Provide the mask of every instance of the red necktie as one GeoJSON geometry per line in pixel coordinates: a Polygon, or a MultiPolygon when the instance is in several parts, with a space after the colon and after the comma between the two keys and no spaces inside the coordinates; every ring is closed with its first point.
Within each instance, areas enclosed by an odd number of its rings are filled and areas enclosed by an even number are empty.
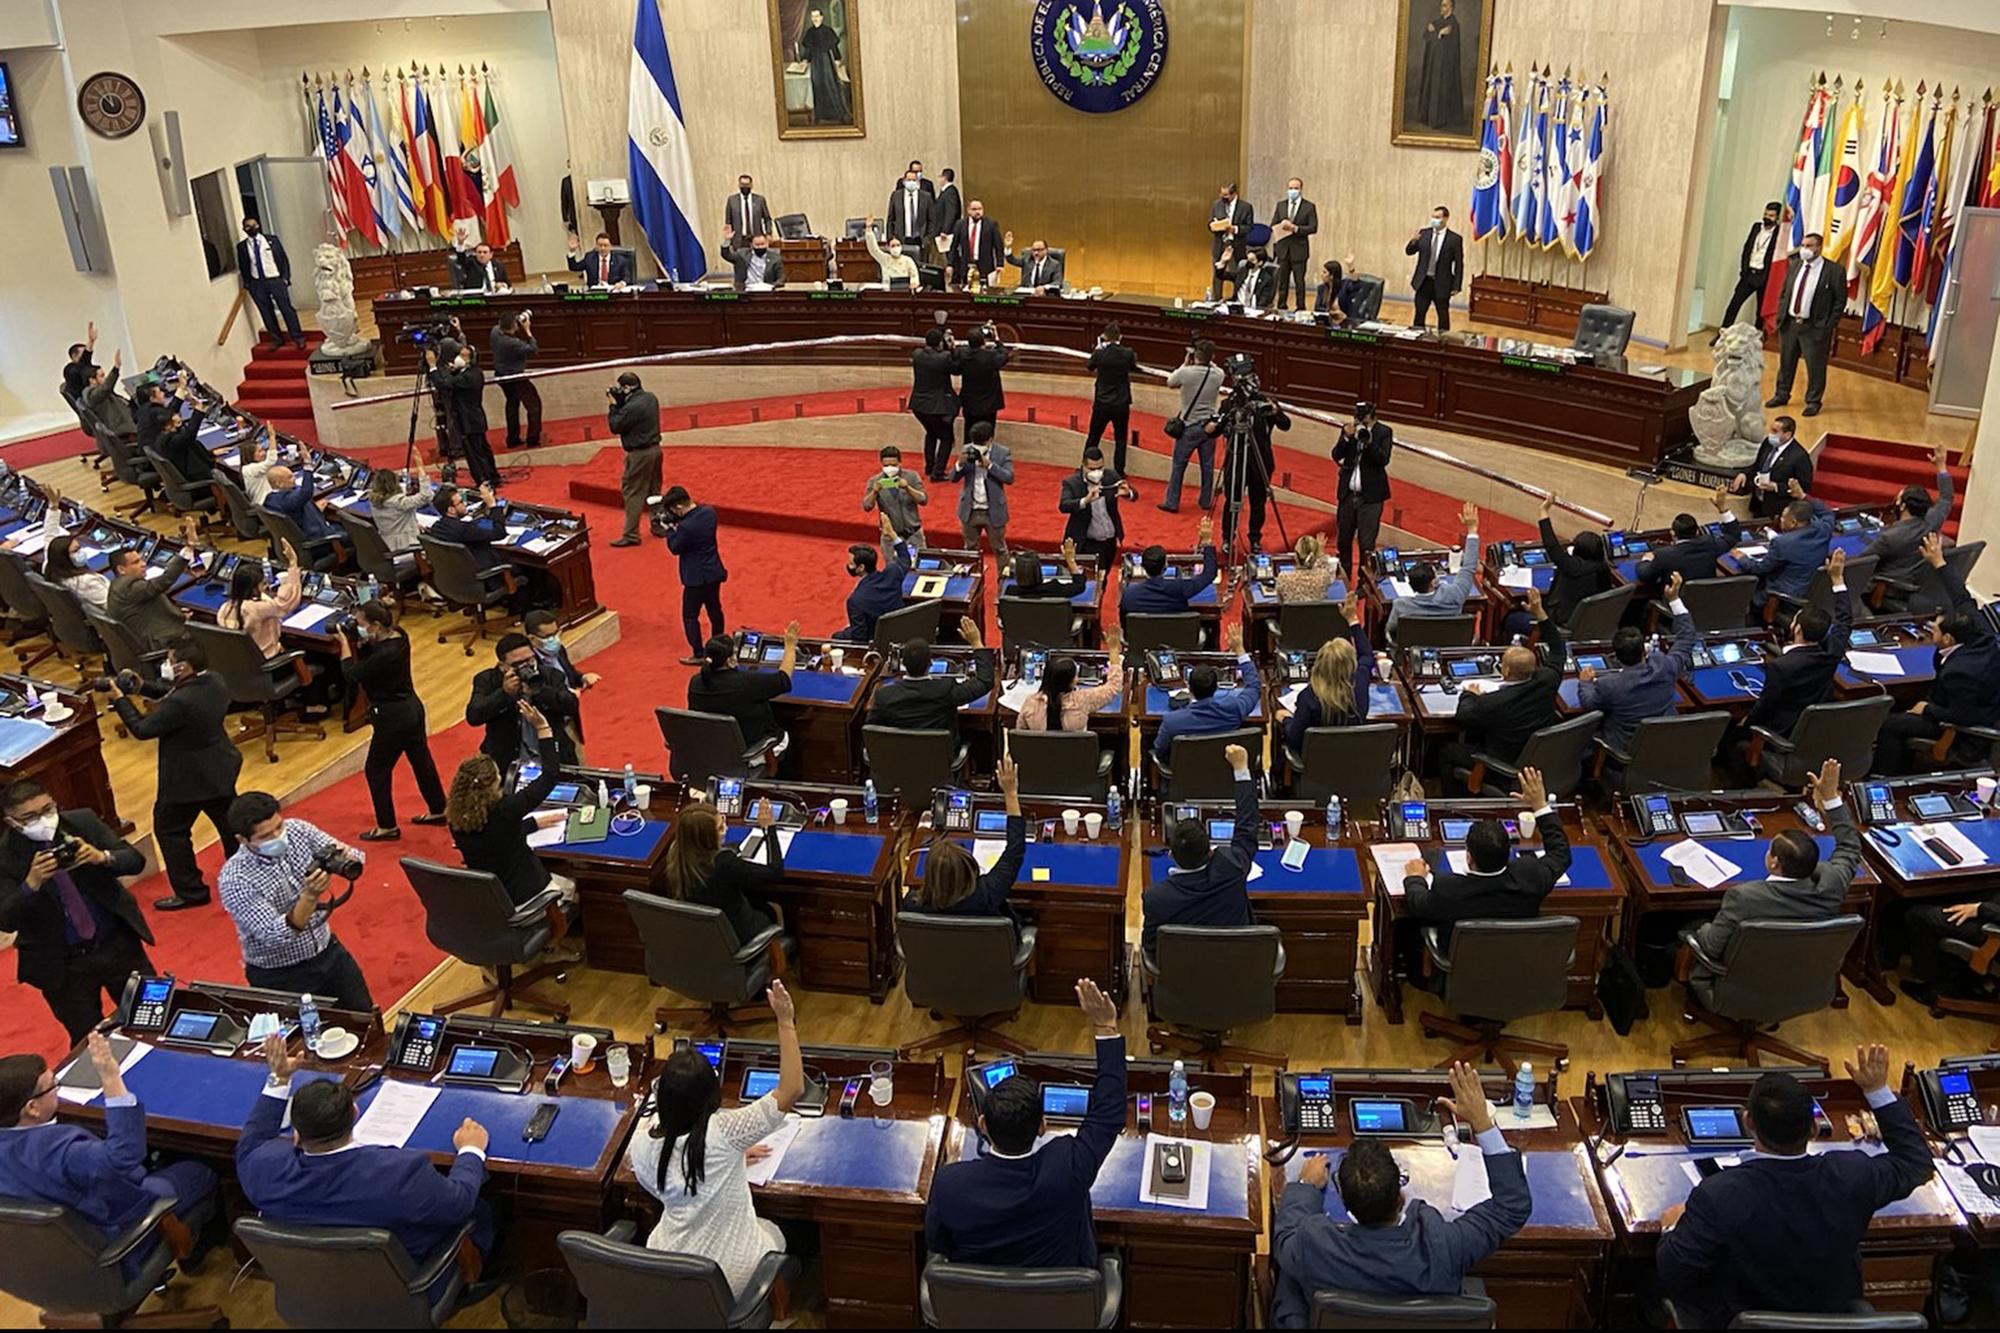
{"type": "Polygon", "coordinates": [[[94,939],[97,932],[96,922],[77,885],[66,871],[58,871],[52,877],[52,883],[56,886],[67,920],[78,941],[86,943],[94,939]]]}
{"type": "Polygon", "coordinates": [[[971,223],[969,234],[969,248],[973,266],[977,267],[978,247],[978,232],[979,222],[976,220],[971,223]]]}
{"type": "Polygon", "coordinates": [[[1796,287],[1791,314],[1796,318],[1802,318],[1805,313],[1805,300],[1808,289],[1808,284],[1813,274],[1812,262],[1808,262],[1802,269],[1799,281],[1796,287]]]}
{"type": "Polygon", "coordinates": [[[608,285],[609,280],[608,275],[608,255],[600,256],[600,282],[608,285]]]}

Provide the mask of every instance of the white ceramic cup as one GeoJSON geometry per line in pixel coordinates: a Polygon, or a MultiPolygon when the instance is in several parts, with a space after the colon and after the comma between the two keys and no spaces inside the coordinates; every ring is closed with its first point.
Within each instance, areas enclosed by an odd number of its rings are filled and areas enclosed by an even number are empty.
{"type": "Polygon", "coordinates": [[[1296,810],[1290,810],[1285,813],[1285,825],[1289,837],[1296,839],[1301,835],[1304,817],[1304,812],[1296,810]]]}
{"type": "Polygon", "coordinates": [[[1994,802],[1996,791],[1996,779],[1991,777],[1982,777],[1975,780],[1976,799],[1981,806],[1991,806],[1994,802]]]}
{"type": "Polygon", "coordinates": [[[1086,813],[1083,817],[1086,838],[1094,840],[1098,838],[1105,818],[1101,812],[1093,811],[1086,813]]]}
{"type": "Polygon", "coordinates": [[[572,1036],[570,1056],[573,1072],[584,1072],[590,1067],[597,1047],[597,1038],[589,1033],[577,1033],[572,1036]]]}
{"type": "Polygon", "coordinates": [[[1082,813],[1076,808],[1068,808],[1062,811],[1062,820],[1064,831],[1067,835],[1074,836],[1077,832],[1082,813]]]}
{"type": "Polygon", "coordinates": [[[828,803],[832,820],[836,824],[845,824],[848,817],[849,803],[846,798],[834,798],[828,803]]]}
{"type": "Polygon", "coordinates": [[[652,796],[652,788],[650,784],[639,783],[634,786],[634,804],[637,810],[644,812],[649,810],[652,796]]]}
{"type": "Polygon", "coordinates": [[[1188,1097],[1188,1104],[1195,1129],[1205,1131],[1209,1128],[1216,1103],[1214,1095],[1205,1091],[1195,1091],[1188,1097]]]}
{"type": "Polygon", "coordinates": [[[836,647],[828,650],[828,657],[832,671],[841,671],[844,658],[844,649],[836,647]]]}

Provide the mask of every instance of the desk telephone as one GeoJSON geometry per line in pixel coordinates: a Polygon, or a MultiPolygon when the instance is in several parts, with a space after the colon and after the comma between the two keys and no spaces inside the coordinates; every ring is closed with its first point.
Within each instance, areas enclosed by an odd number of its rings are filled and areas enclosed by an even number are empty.
{"type": "Polygon", "coordinates": [[[162,976],[146,976],[134,971],[127,979],[116,1012],[117,1026],[137,1031],[160,1031],[165,1029],[176,980],[171,974],[162,976]]]}
{"type": "Polygon", "coordinates": [[[1287,684],[1309,682],[1312,663],[1316,653],[1303,650],[1289,649],[1282,652],[1281,659],[1283,678],[1287,684]]]}
{"type": "Polygon", "coordinates": [[[1603,1090],[1605,1120],[1620,1134],[1666,1134],[1669,1127],[1658,1076],[1613,1073],[1607,1075],[1603,1090]]]}
{"type": "Polygon", "coordinates": [[[392,1031],[386,1063],[388,1067],[429,1074],[435,1070],[441,1053],[446,1020],[436,1015],[405,1013],[399,1017],[392,1031]]]}
{"type": "Polygon", "coordinates": [[[1331,1073],[1323,1071],[1312,1074],[1278,1073],[1276,1083],[1281,1124],[1287,1135],[1334,1132],[1337,1128],[1331,1073]]]}
{"type": "Polygon", "coordinates": [[[1184,674],[1176,653],[1170,650],[1148,649],[1145,653],[1145,661],[1148,674],[1153,683],[1163,688],[1181,685],[1184,680],[1184,674]]]}
{"type": "Polygon", "coordinates": [[[939,788],[934,792],[932,804],[932,827],[933,831],[954,832],[970,831],[972,823],[972,793],[964,790],[939,788]]]}
{"type": "Polygon", "coordinates": [[[1401,842],[1426,842],[1433,836],[1427,801],[1404,801],[1391,804],[1387,809],[1386,818],[1390,840],[1401,842]]]}
{"type": "Polygon", "coordinates": [[[1918,1088],[1932,1127],[1939,1131],[1962,1131],[1985,1123],[1971,1080],[1969,1068],[1945,1068],[1918,1071],[1918,1088]]]}

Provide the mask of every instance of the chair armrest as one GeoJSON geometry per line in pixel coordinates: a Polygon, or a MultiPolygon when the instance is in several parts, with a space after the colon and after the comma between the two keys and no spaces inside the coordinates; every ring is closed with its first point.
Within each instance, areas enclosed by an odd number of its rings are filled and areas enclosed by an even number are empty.
{"type": "Polygon", "coordinates": [[[1288,772],[1294,775],[1303,774],[1304,767],[1301,753],[1289,744],[1281,744],[1281,750],[1288,772]]]}
{"type": "Polygon", "coordinates": [[[753,744],[746,749],[743,756],[745,761],[752,764],[762,762],[777,743],[778,737],[773,736],[764,738],[753,744]]]}
{"type": "Polygon", "coordinates": [[[1037,938],[1037,928],[1033,926],[1020,927],[1020,934],[1013,962],[1016,971],[1027,968],[1034,952],[1037,938]]]}
{"type": "Polygon", "coordinates": [[[506,563],[477,570],[477,576],[482,583],[490,582],[496,577],[508,578],[511,583],[511,573],[510,568],[506,563]]]}
{"type": "Polygon", "coordinates": [[[613,1224],[604,1234],[605,1239],[622,1244],[635,1244],[637,1239],[636,1223],[630,1219],[621,1219],[613,1224]]]}
{"type": "Polygon", "coordinates": [[[731,960],[738,964],[746,964],[751,962],[768,949],[769,943],[780,935],[782,926],[774,924],[761,931],[739,949],[731,960]]]}
{"type": "Polygon", "coordinates": [[[1101,1330],[1115,1327],[1122,1305],[1122,1264],[1117,1254],[1107,1254],[1100,1257],[1099,1269],[1103,1282],[1103,1301],[1096,1327],[1101,1330]]]}
{"type": "Polygon", "coordinates": [[[1172,771],[1168,760],[1160,756],[1158,752],[1147,746],[1147,753],[1148,758],[1157,774],[1164,778],[1171,779],[1172,771]]]}
{"type": "Polygon", "coordinates": [[[1483,753],[1474,753],[1473,758],[1478,768],[1486,770],[1487,774],[1502,776],[1511,782],[1519,779],[1519,769],[1517,765],[1501,761],[1494,757],[1483,753]]]}
{"type": "Polygon", "coordinates": [[[1694,959],[1712,970],[1719,972],[1723,971],[1722,964],[1705,953],[1698,940],[1696,928],[1691,927],[1680,932],[1678,938],[1681,944],[1690,952],[1694,959]]]}
{"type": "Polygon", "coordinates": [[[509,919],[509,925],[516,927],[527,927],[537,925],[546,915],[548,907],[560,900],[560,891],[551,885],[518,907],[509,919]]]}
{"type": "Polygon", "coordinates": [[[1607,757],[1621,765],[1629,767],[1632,761],[1632,756],[1628,753],[1620,750],[1603,738],[1601,734],[1593,739],[1594,745],[1607,757]]]}
{"type": "Polygon", "coordinates": [[[749,1326],[769,1299],[776,1284],[781,1280],[794,1281],[801,1270],[800,1260],[781,1252],[767,1252],[761,1259],[726,1317],[727,1326],[733,1328],[749,1326]]]}
{"type": "Polygon", "coordinates": [[[1773,747],[1782,752],[1791,752],[1795,747],[1794,742],[1788,737],[1762,726],[1752,726],[1751,730],[1754,736],[1762,739],[1766,746],[1773,747]]]}
{"type": "Polygon", "coordinates": [[[432,1285],[442,1278],[455,1266],[460,1248],[471,1235],[476,1219],[469,1217],[447,1241],[440,1245],[437,1251],[426,1259],[408,1281],[405,1289],[412,1295],[424,1295],[432,1285]]]}
{"type": "Polygon", "coordinates": [[[962,771],[965,767],[969,758],[969,744],[961,744],[954,754],[950,770],[954,773],[962,771]]]}
{"type": "Polygon", "coordinates": [[[1451,962],[1442,949],[1437,926],[1425,926],[1422,930],[1422,937],[1427,958],[1434,969],[1442,973],[1449,973],[1452,969],[1451,962]]]}
{"type": "Polygon", "coordinates": [[[1142,971],[1148,978],[1157,978],[1159,971],[1156,961],[1152,956],[1141,949],[1139,954],[1142,971]]]}
{"type": "Polygon", "coordinates": [[[113,1239],[96,1257],[99,1268],[115,1268],[153,1236],[178,1203],[178,1199],[172,1196],[162,1196],[154,1199],[141,1217],[122,1233],[113,1239]]]}
{"type": "Polygon", "coordinates": [[[305,653],[300,650],[289,650],[264,660],[263,666],[266,672],[274,675],[278,673],[278,668],[287,668],[304,659],[305,653]]]}

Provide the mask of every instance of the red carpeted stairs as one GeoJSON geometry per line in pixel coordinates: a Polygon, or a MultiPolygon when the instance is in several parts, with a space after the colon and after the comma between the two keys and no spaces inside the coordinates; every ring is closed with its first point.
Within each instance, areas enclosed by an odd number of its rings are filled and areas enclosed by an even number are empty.
{"type": "MultiPolygon", "coordinates": [[[[1916,484],[1935,495],[1936,483],[1927,445],[1831,433],[1816,457],[1813,494],[1834,507],[1891,503],[1903,487],[1916,484]]],[[[1944,534],[1955,538],[1962,515],[1969,471],[1961,461],[1947,464],[1956,491],[1952,513],[1945,526],[1944,534]]]]}
{"type": "Polygon", "coordinates": [[[307,377],[308,350],[322,341],[322,334],[307,332],[308,349],[288,345],[279,350],[260,337],[232,398],[235,406],[272,424],[280,431],[317,444],[307,377]]]}

